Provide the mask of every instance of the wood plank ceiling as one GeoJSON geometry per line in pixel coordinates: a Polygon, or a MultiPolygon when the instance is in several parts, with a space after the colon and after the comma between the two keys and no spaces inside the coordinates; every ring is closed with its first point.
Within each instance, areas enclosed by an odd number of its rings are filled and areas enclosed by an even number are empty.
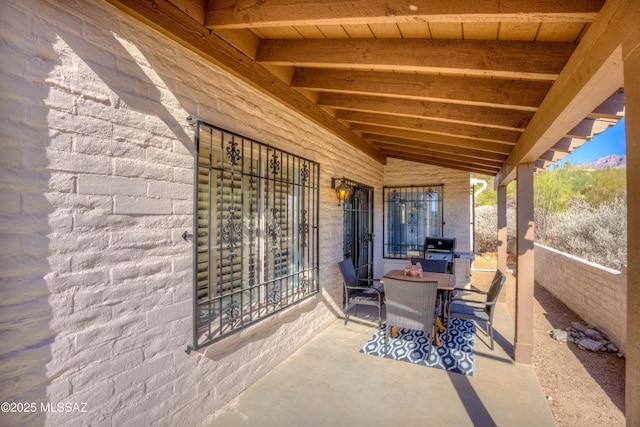
{"type": "MultiPolygon", "coordinates": [[[[322,125],[352,145],[384,163],[387,158],[403,159],[467,171],[493,175],[497,174],[603,5],[605,0],[463,0],[455,2],[434,1],[317,0],[109,0],[135,12],[151,24],[322,125]]],[[[536,165],[543,167],[558,159],[620,118],[624,107],[620,90],[607,104],[595,111],[540,158],[536,165]]]]}

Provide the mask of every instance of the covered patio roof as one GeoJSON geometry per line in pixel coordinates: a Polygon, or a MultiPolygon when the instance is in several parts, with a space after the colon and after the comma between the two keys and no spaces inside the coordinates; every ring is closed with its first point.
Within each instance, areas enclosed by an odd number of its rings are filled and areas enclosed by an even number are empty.
{"type": "Polygon", "coordinates": [[[290,0],[282,1],[174,0],[157,2],[134,0],[108,0],[194,51],[284,103],[384,164],[387,158],[398,158],[461,170],[499,176],[500,184],[515,178],[515,166],[521,162],[534,163],[538,169],[552,163],[624,116],[623,75],[618,45],[628,35],[620,28],[630,28],[637,22],[638,12],[627,10],[626,2],[537,0],[524,2],[474,1],[449,2],[427,1],[394,1],[290,0]]]}
{"type": "MultiPolygon", "coordinates": [[[[303,115],[382,164],[393,158],[496,176],[498,190],[499,268],[506,259],[506,183],[518,179],[517,259],[517,313],[514,344],[516,362],[529,363],[533,349],[531,329],[533,290],[533,173],[570,151],[626,114],[627,144],[627,187],[634,190],[640,183],[640,125],[640,2],[636,0],[536,0],[518,2],[503,0],[462,0],[457,2],[384,0],[106,0],[211,62],[303,115]]],[[[627,358],[626,411],[628,425],[638,425],[640,418],[640,359],[637,355],[640,348],[640,261],[640,221],[640,196],[631,190],[628,195],[628,341],[631,349],[627,358]]]]}

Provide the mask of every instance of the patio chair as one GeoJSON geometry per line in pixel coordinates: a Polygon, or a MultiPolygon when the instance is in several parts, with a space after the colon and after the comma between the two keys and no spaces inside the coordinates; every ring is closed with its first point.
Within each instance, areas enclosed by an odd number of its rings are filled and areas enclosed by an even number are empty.
{"type": "Polygon", "coordinates": [[[429,358],[435,333],[436,305],[436,298],[438,285],[436,281],[411,281],[401,280],[385,277],[386,310],[385,353],[388,353],[388,341],[393,327],[424,331],[428,336],[428,349],[424,359],[429,358]]]}
{"type": "Polygon", "coordinates": [[[414,266],[417,262],[421,264],[423,272],[428,272],[447,273],[448,267],[448,260],[439,260],[419,258],[411,258],[411,262],[414,266]]]}
{"type": "MultiPolygon", "coordinates": [[[[416,263],[420,263],[422,267],[422,272],[448,273],[448,264],[449,264],[447,260],[439,260],[420,258],[411,258],[411,263],[415,265],[416,263]]],[[[444,298],[447,296],[447,292],[439,291],[438,294],[437,304],[439,311],[437,316],[441,316],[444,312],[443,306],[443,302],[446,303],[448,298],[444,298]]],[[[444,329],[442,322],[438,324],[438,327],[444,329]]]]}
{"type": "Polygon", "coordinates": [[[490,337],[490,347],[493,351],[493,316],[498,297],[506,280],[506,276],[498,269],[487,292],[474,289],[466,289],[455,291],[454,296],[446,306],[447,328],[446,341],[448,344],[449,338],[450,324],[452,318],[464,319],[485,322],[487,335],[490,337]],[[480,295],[484,299],[468,299],[463,296],[480,295]]]}
{"type": "Polygon", "coordinates": [[[344,315],[345,319],[344,325],[347,324],[349,316],[350,306],[354,304],[354,314],[357,314],[357,309],[358,305],[363,305],[376,306],[378,309],[378,327],[381,328],[381,308],[384,303],[385,297],[385,292],[382,284],[371,279],[358,279],[352,260],[349,258],[338,263],[343,277],[345,297],[344,315]]]}

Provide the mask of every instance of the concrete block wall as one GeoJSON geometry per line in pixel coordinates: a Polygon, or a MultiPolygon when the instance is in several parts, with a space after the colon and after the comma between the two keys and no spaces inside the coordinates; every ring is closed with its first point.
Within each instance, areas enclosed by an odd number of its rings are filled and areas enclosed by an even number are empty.
{"type": "MultiPolygon", "coordinates": [[[[342,257],[342,208],[337,206],[330,178],[343,176],[375,188],[375,234],[382,237],[382,185],[445,183],[446,233],[469,230],[469,174],[392,160],[386,168],[305,119],[103,1],[8,0],[0,3],[1,42],[0,85],[0,225],[0,396],[5,402],[34,403],[36,411],[0,413],[0,425],[193,425],[240,393],[342,314],[342,280],[336,264],[342,257]],[[191,339],[192,246],[180,236],[192,228],[193,131],[185,120],[190,115],[320,163],[321,176],[320,257],[320,294],[199,352],[184,352],[191,339]],[[62,403],[63,411],[52,411],[62,403]]],[[[375,259],[381,259],[382,240],[375,240],[375,259]]]]}
{"type": "Polygon", "coordinates": [[[627,300],[627,280],[626,267],[621,271],[614,270],[570,255],[542,245],[535,244],[535,281],[550,292],[585,321],[597,327],[607,334],[611,340],[622,350],[626,350],[627,300]]]}
{"type": "Polygon", "coordinates": [[[194,425],[230,400],[341,315],[342,284],[336,263],[342,258],[342,208],[337,205],[330,178],[344,175],[378,189],[382,188],[383,167],[320,128],[103,1],[8,0],[1,2],[0,135],[0,239],[0,393],[2,401],[37,404],[34,412],[0,413],[0,425],[194,425]],[[180,236],[192,228],[193,132],[185,119],[191,115],[321,163],[320,294],[200,352],[185,353],[192,336],[192,246],[180,236]],[[78,404],[78,411],[43,411],[41,404],[78,404]]]}
{"type": "MultiPolygon", "coordinates": [[[[471,211],[470,174],[467,172],[394,159],[389,159],[384,168],[384,186],[436,185],[444,183],[444,228],[443,233],[444,237],[456,237],[456,251],[463,252],[472,252],[471,245],[471,211]]],[[[467,265],[461,260],[457,260],[455,264],[456,279],[458,286],[468,283],[467,265]]],[[[383,273],[393,269],[403,268],[407,261],[386,259],[383,262],[383,273]]]]}

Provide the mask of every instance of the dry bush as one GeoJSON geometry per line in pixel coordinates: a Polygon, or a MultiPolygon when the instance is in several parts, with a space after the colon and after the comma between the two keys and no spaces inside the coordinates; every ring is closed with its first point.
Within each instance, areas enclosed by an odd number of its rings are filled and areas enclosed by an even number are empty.
{"type": "Polygon", "coordinates": [[[566,212],[559,213],[548,219],[548,223],[545,241],[541,243],[559,250],[607,267],[619,270],[627,261],[627,222],[626,201],[619,199],[611,203],[601,205],[597,210],[585,202],[574,203],[566,212]]]}
{"type": "MultiPolygon", "coordinates": [[[[486,205],[475,208],[475,232],[474,236],[475,242],[475,253],[492,252],[497,252],[497,205],[486,205]]],[[[515,237],[515,208],[507,208],[507,219],[508,237],[515,237]]]]}
{"type": "MultiPolygon", "coordinates": [[[[607,267],[619,270],[627,261],[627,223],[626,200],[620,199],[608,204],[603,204],[598,208],[593,208],[582,199],[574,198],[568,210],[557,214],[544,216],[537,211],[535,216],[536,226],[536,241],[540,243],[558,250],[607,267]]],[[[475,253],[497,252],[497,205],[476,207],[475,212],[475,253]]],[[[507,208],[508,238],[515,238],[515,208],[507,208]]]]}

